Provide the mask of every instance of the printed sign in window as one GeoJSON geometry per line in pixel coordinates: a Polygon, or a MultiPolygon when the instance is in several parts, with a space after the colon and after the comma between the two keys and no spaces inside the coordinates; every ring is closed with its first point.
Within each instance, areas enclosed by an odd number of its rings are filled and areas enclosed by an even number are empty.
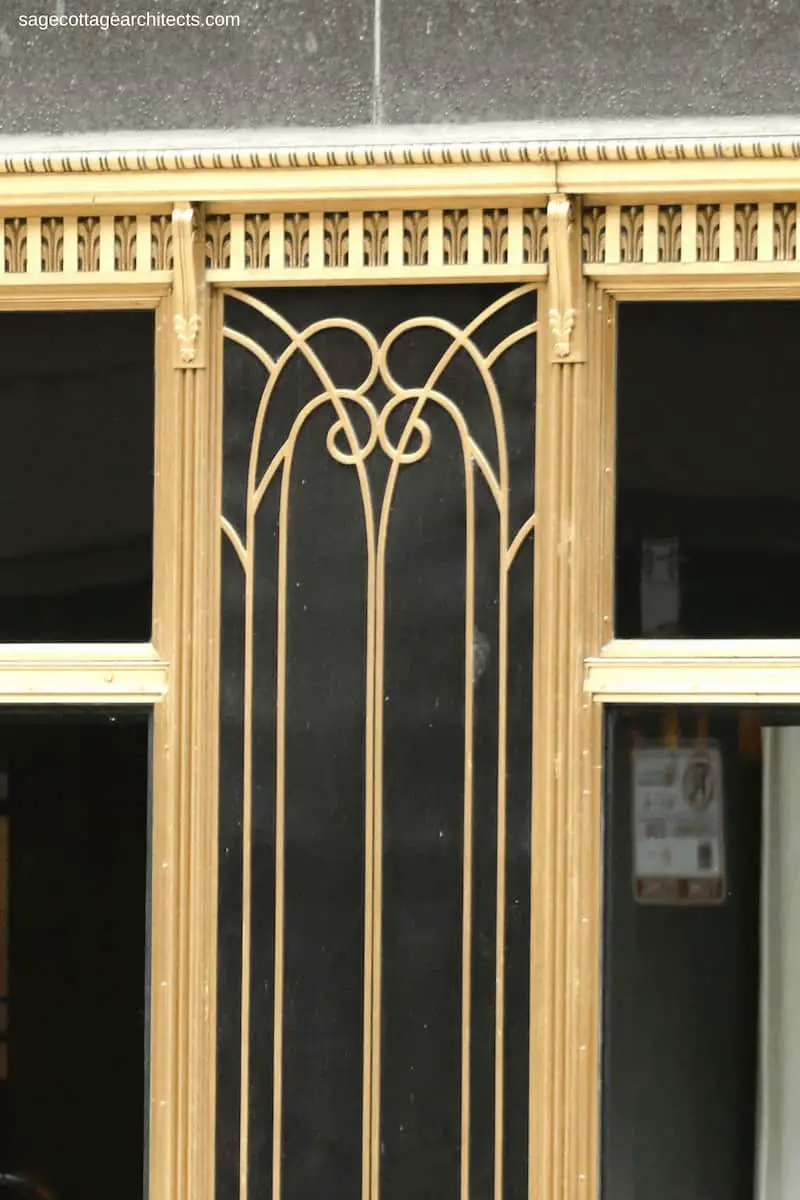
{"type": "Polygon", "coordinates": [[[714,742],[680,742],[673,746],[640,744],[633,750],[633,812],[634,890],[636,901],[645,904],[710,904],[722,902],[725,896],[725,859],[722,757],[719,745],[714,742]]]}

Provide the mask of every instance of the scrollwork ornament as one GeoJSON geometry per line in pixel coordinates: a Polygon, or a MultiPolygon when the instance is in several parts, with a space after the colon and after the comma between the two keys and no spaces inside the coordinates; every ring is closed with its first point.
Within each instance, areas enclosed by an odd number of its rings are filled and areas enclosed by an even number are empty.
{"type": "Polygon", "coordinates": [[[200,224],[194,205],[182,203],[175,206],[172,217],[174,254],[174,309],[173,324],[176,341],[176,365],[185,368],[202,365],[200,358],[201,339],[204,332],[200,309],[205,249],[198,235],[200,224]]]}
{"type": "Polygon", "coordinates": [[[548,319],[551,337],[551,353],[554,361],[565,361],[574,357],[576,353],[575,337],[579,314],[578,296],[581,285],[581,270],[580,223],[576,216],[576,202],[565,194],[551,197],[548,207],[548,232],[550,300],[548,311],[548,319]]]}

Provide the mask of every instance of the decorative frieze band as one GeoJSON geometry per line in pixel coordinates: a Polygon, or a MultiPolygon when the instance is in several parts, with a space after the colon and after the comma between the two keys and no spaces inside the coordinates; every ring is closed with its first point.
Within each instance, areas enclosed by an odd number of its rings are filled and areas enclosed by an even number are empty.
{"type": "MultiPolygon", "coordinates": [[[[546,207],[463,208],[449,209],[211,213],[198,230],[208,282],[287,280],[304,273],[309,280],[417,276],[517,277],[545,273],[554,263],[546,207]]],[[[797,236],[799,204],[791,203],[724,203],[710,204],[584,206],[581,224],[581,255],[585,270],[636,267],[755,264],[780,271],[800,261],[797,236]]],[[[172,213],[102,215],[0,215],[0,277],[12,282],[44,277],[49,281],[128,277],[156,281],[175,270],[172,213]]]]}
{"type": "Polygon", "coordinates": [[[652,205],[589,207],[584,208],[582,242],[583,261],[587,266],[641,264],[754,263],[769,264],[798,261],[798,205],[790,203],[730,204],[652,205]]]}
{"type": "Polygon", "coordinates": [[[0,257],[0,276],[17,277],[53,276],[70,277],[88,275],[134,274],[138,277],[172,270],[171,219],[169,215],[103,215],[84,216],[0,216],[0,233],[2,237],[2,253],[0,257]]]}
{"type": "Polygon", "coordinates": [[[206,219],[206,266],[212,281],[241,276],[242,272],[262,272],[268,277],[288,271],[336,271],[362,274],[364,270],[387,270],[457,268],[513,274],[528,266],[548,262],[545,208],[464,208],[457,209],[345,212],[284,212],[211,215],[206,219]]]}

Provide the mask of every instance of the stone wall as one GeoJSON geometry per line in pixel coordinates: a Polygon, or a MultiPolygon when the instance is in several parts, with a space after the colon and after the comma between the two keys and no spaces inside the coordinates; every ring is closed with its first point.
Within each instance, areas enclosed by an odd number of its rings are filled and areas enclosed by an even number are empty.
{"type": "Polygon", "coordinates": [[[516,121],[557,121],[788,114],[800,112],[800,27],[792,0],[551,0],[4,0],[0,14],[0,136],[121,131],[348,126],[516,121]],[[121,18],[150,13],[157,19],[183,14],[239,17],[239,28],[124,28],[121,18]],[[115,28],[69,27],[40,29],[29,22],[51,17],[121,19],[115,28]]]}

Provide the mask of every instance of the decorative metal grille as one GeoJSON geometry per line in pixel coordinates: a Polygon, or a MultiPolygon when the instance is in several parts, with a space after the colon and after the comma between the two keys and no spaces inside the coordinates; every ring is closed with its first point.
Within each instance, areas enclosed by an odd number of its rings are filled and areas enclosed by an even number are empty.
{"type": "Polygon", "coordinates": [[[524,1195],[527,1165],[533,534],[536,288],[523,285],[226,294],[223,436],[220,968],[218,1196],[282,1196],[443,1194],[524,1195]]]}

